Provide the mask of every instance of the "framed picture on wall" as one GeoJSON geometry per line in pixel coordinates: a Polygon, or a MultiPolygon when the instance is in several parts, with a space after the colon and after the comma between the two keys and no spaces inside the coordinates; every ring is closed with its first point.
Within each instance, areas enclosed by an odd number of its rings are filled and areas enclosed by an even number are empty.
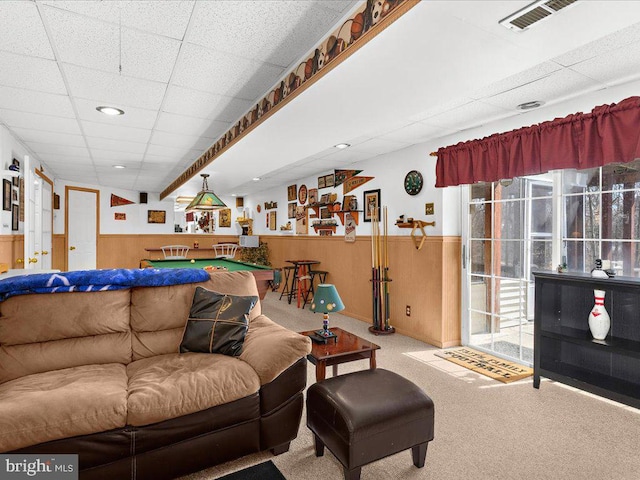
{"type": "Polygon", "coordinates": [[[297,198],[297,185],[296,184],[288,186],[287,191],[287,197],[288,201],[295,201],[297,198]]]}
{"type": "Polygon", "coordinates": [[[380,220],[380,188],[375,190],[371,190],[363,192],[364,219],[365,222],[371,222],[374,215],[376,219],[380,220]]]}
{"type": "Polygon", "coordinates": [[[8,211],[12,211],[12,184],[8,179],[3,179],[3,210],[8,211]]]}
{"type": "Polygon", "coordinates": [[[298,205],[294,202],[288,204],[288,218],[291,219],[296,217],[296,205],[298,205]]]}
{"type": "MultiPolygon", "coordinates": [[[[20,162],[19,160],[14,158],[12,161],[12,165],[15,165],[19,170],[20,166],[20,162]]],[[[13,185],[17,187],[18,185],[19,187],[19,177],[13,177],[12,180],[13,185]]]]}
{"type": "Polygon", "coordinates": [[[325,176],[320,176],[322,177],[318,177],[318,188],[320,189],[325,188],[325,176]]]}
{"type": "Polygon", "coordinates": [[[270,222],[269,229],[272,230],[276,230],[277,228],[277,212],[278,211],[274,210],[270,212],[269,213],[269,224],[270,222]]]}
{"type": "Polygon", "coordinates": [[[325,186],[328,187],[333,187],[334,185],[334,174],[330,174],[325,176],[325,186]]]}
{"type": "Polygon", "coordinates": [[[231,227],[231,209],[220,209],[219,212],[219,227],[231,227]]]}
{"type": "Polygon", "coordinates": [[[148,210],[148,223],[151,223],[162,224],[166,223],[166,211],[150,210],[148,210]]]}
{"type": "Polygon", "coordinates": [[[19,230],[19,206],[14,204],[11,208],[12,214],[12,230],[15,231],[19,230]]]}

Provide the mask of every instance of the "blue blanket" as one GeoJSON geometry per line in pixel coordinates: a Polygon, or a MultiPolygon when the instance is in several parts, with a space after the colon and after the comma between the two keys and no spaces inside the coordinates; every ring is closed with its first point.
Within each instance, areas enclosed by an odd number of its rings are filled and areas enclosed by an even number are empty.
{"type": "Polygon", "coordinates": [[[210,278],[209,273],[201,269],[161,269],[148,268],[144,269],[124,269],[92,270],[24,275],[12,277],[0,281],[0,301],[4,301],[11,296],[38,293],[73,292],[85,292],[126,289],[133,287],[151,287],[202,282],[210,278]]]}

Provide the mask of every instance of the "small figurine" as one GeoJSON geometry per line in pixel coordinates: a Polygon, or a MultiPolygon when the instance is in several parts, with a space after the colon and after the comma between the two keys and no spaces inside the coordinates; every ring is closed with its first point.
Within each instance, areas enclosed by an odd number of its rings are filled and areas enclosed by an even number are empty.
{"type": "Polygon", "coordinates": [[[609,278],[609,275],[603,270],[602,269],[602,260],[600,259],[596,259],[595,262],[595,266],[591,271],[591,275],[592,277],[601,278],[609,278]]]}

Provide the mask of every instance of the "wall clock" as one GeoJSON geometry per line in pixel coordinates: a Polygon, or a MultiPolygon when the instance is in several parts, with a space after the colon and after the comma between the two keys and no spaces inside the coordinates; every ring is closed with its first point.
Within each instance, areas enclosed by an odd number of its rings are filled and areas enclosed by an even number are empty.
{"type": "Polygon", "coordinates": [[[308,193],[306,185],[302,184],[299,188],[298,193],[298,200],[300,204],[305,204],[307,200],[307,193],[308,193]]]}
{"type": "Polygon", "coordinates": [[[412,170],[405,176],[404,185],[405,191],[410,195],[414,195],[418,194],[421,190],[423,186],[423,178],[421,173],[416,170],[412,170]]]}

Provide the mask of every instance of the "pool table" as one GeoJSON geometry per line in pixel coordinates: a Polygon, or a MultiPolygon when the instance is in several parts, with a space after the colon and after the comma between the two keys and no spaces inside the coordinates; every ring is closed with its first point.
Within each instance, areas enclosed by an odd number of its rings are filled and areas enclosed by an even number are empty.
{"type": "Polygon", "coordinates": [[[197,268],[201,269],[207,266],[224,267],[229,271],[251,271],[255,278],[259,293],[260,299],[264,299],[267,291],[274,276],[274,270],[270,267],[243,262],[226,258],[199,258],[191,260],[190,259],[168,260],[159,260],[143,259],[140,263],[140,268],[197,268]]]}

